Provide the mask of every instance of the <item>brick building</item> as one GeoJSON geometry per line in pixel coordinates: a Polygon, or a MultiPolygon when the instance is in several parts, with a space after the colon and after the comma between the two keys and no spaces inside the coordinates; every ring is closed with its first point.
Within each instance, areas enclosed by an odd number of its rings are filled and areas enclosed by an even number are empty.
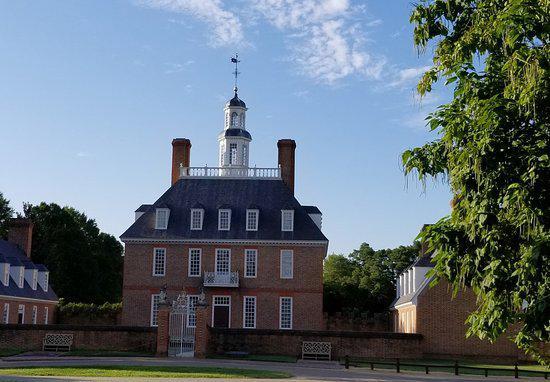
{"type": "Polygon", "coordinates": [[[53,323],[58,297],[49,285],[49,271],[44,265],[33,263],[30,257],[31,250],[33,225],[30,220],[21,218],[12,219],[7,241],[0,240],[0,313],[0,324],[48,324],[53,323]]]}
{"type": "Polygon", "coordinates": [[[236,86],[234,96],[225,106],[224,128],[218,136],[219,148],[219,167],[190,167],[191,141],[181,138],[172,140],[172,157],[171,186],[155,203],[141,205],[135,212],[135,221],[121,237],[125,245],[122,325],[156,326],[161,289],[165,286],[169,302],[184,290],[187,295],[189,307],[187,320],[190,327],[194,327],[195,315],[193,306],[201,294],[209,304],[208,321],[212,327],[264,329],[321,329],[323,325],[322,298],[322,269],[327,250],[328,241],[321,231],[322,214],[317,207],[301,205],[294,196],[295,141],[287,139],[278,141],[278,166],[271,168],[249,167],[249,146],[252,138],[246,127],[246,104],[238,98],[236,86]]]}
{"type": "Polygon", "coordinates": [[[492,344],[488,341],[483,341],[476,338],[466,338],[467,327],[466,320],[469,314],[476,309],[476,295],[469,289],[461,290],[454,298],[450,286],[446,281],[441,281],[434,286],[430,286],[431,277],[426,276],[428,272],[433,266],[430,253],[421,253],[420,257],[398,277],[396,298],[390,307],[393,318],[393,328],[395,332],[406,333],[417,333],[423,336],[422,344],[424,356],[482,356],[486,358],[524,358],[525,354],[517,348],[513,342],[504,335],[492,344]]]}

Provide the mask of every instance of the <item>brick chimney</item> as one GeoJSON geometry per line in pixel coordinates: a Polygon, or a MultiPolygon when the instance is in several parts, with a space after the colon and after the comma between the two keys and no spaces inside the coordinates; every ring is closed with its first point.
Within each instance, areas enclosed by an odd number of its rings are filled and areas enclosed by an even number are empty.
{"type": "Polygon", "coordinates": [[[282,180],[290,189],[294,195],[295,166],[295,156],[296,142],[291,139],[283,139],[278,141],[277,145],[278,149],[278,163],[280,167],[282,180]]]}
{"type": "Polygon", "coordinates": [[[172,141],[173,152],[172,150],[172,164],[171,183],[172,185],[176,183],[180,177],[180,164],[184,167],[190,167],[190,155],[191,143],[189,139],[181,138],[177,138],[172,141]]]}
{"type": "Polygon", "coordinates": [[[17,245],[24,251],[29,258],[31,257],[32,242],[33,224],[30,219],[22,218],[14,218],[10,220],[10,225],[8,235],[8,241],[17,245]]]}

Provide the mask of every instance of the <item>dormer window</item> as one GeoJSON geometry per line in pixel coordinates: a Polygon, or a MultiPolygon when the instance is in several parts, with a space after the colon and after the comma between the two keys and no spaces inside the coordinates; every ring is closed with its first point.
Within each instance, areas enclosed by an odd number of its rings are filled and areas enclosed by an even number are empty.
{"type": "Polygon", "coordinates": [[[190,229],[193,230],[202,230],[203,224],[204,210],[202,209],[191,209],[190,224],[190,229]]]}
{"type": "Polygon", "coordinates": [[[163,229],[163,230],[167,229],[170,210],[166,208],[158,208],[156,209],[156,213],[155,228],[158,229],[163,229]]]}
{"type": "Polygon", "coordinates": [[[49,283],[49,272],[45,272],[44,274],[43,285],[43,289],[46,293],[48,291],[49,283]]]}
{"type": "Polygon", "coordinates": [[[8,286],[9,284],[10,268],[10,264],[6,263],[4,263],[3,266],[2,283],[5,285],[3,286],[8,286]]]}
{"type": "Polygon", "coordinates": [[[231,213],[231,209],[219,209],[218,220],[218,230],[222,231],[226,231],[230,230],[231,213]]]}
{"type": "Polygon", "coordinates": [[[281,230],[287,232],[293,231],[294,219],[294,210],[282,210],[281,219],[281,230]]]}
{"type": "Polygon", "coordinates": [[[36,290],[37,288],[38,275],[38,271],[35,269],[32,274],[32,284],[31,286],[33,290],[36,290]]]}
{"type": "Polygon", "coordinates": [[[19,288],[23,288],[24,284],[24,268],[22,267],[21,266],[19,275],[18,286],[19,288]]]}
{"type": "Polygon", "coordinates": [[[259,210],[257,209],[247,209],[246,212],[246,230],[249,231],[256,231],[258,230],[259,210]]]}

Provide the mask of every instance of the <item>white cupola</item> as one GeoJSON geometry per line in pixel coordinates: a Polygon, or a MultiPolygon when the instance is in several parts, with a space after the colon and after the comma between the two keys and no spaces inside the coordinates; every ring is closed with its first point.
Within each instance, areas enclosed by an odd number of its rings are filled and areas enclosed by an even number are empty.
{"type": "Polygon", "coordinates": [[[249,168],[249,143],[252,139],[250,134],[246,129],[246,114],[247,108],[245,102],[238,98],[237,78],[238,74],[237,67],[239,61],[237,54],[231,61],[235,66],[235,76],[234,97],[227,102],[224,109],[224,128],[218,136],[219,148],[219,166],[223,167],[249,168]]]}

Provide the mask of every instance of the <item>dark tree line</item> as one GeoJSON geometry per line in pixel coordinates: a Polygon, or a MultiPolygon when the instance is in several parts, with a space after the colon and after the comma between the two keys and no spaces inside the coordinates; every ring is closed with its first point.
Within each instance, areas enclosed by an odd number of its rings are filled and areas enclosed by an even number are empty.
{"type": "MultiPolygon", "coordinates": [[[[71,207],[62,207],[54,203],[41,203],[37,205],[24,204],[23,211],[23,216],[32,220],[34,224],[32,251],[31,255],[33,262],[45,264],[50,272],[50,283],[58,296],[70,302],[96,303],[117,302],[121,300],[123,253],[122,244],[113,236],[100,231],[95,221],[84,214],[71,207]]],[[[13,214],[13,210],[9,207],[9,203],[0,193],[0,235],[7,233],[9,219],[13,214]]]]}
{"type": "Polygon", "coordinates": [[[363,243],[360,247],[347,256],[339,254],[333,254],[327,257],[324,264],[324,310],[329,313],[341,312],[348,315],[355,315],[363,313],[371,314],[386,311],[394,298],[396,291],[395,280],[397,275],[411,264],[419,254],[420,245],[416,243],[409,246],[403,246],[393,249],[374,250],[369,244],[363,243]]]}

